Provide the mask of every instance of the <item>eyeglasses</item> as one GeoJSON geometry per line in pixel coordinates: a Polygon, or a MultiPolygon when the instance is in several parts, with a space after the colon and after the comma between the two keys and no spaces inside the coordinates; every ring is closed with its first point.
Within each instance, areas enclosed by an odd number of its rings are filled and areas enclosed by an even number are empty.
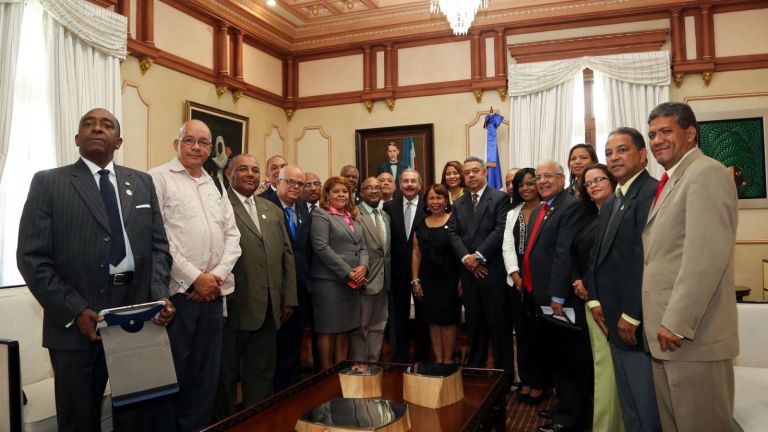
{"type": "Polygon", "coordinates": [[[306,183],[302,181],[299,181],[291,179],[278,179],[282,181],[283,181],[289,185],[289,187],[293,187],[304,188],[306,185],[306,183]]]}
{"type": "Polygon", "coordinates": [[[540,175],[538,175],[533,179],[538,182],[543,179],[551,180],[559,176],[564,175],[561,173],[544,173],[540,175]]]}
{"type": "Polygon", "coordinates": [[[591,188],[592,186],[596,186],[600,183],[605,182],[603,181],[610,180],[606,177],[602,176],[601,177],[597,177],[590,181],[585,181],[584,184],[587,189],[591,188]]]}
{"type": "Polygon", "coordinates": [[[205,138],[199,138],[197,139],[191,136],[186,136],[178,140],[186,146],[191,147],[197,144],[202,147],[210,148],[213,144],[205,138]]]}
{"type": "Polygon", "coordinates": [[[380,186],[366,186],[362,188],[362,190],[367,191],[382,191],[382,187],[380,186]]]}
{"type": "Polygon", "coordinates": [[[318,187],[318,188],[322,186],[322,183],[318,181],[314,181],[316,182],[305,182],[304,185],[305,188],[309,188],[311,186],[318,187]]]}

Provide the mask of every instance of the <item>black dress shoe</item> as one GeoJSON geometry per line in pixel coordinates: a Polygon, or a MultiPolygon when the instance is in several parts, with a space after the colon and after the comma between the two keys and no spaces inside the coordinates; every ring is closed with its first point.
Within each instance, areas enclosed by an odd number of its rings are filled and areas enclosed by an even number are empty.
{"type": "Polygon", "coordinates": [[[543,418],[547,418],[548,419],[552,417],[552,412],[548,410],[539,410],[538,412],[538,416],[543,418]]]}
{"type": "Polygon", "coordinates": [[[534,406],[541,404],[545,396],[543,392],[538,396],[532,396],[529,394],[525,402],[529,405],[534,406]]]}
{"type": "Polygon", "coordinates": [[[531,395],[527,394],[517,393],[515,397],[518,402],[523,403],[527,403],[528,400],[530,396],[531,395]]]}
{"type": "Polygon", "coordinates": [[[564,425],[555,423],[545,425],[538,427],[538,432],[582,432],[578,429],[572,428],[564,425]]]}

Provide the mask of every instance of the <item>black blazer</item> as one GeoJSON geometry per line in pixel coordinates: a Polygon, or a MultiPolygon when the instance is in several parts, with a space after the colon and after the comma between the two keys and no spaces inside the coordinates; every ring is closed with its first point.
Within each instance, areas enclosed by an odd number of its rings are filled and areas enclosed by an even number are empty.
{"type": "Polygon", "coordinates": [[[85,349],[92,343],[73,325],[66,329],[67,324],[87,307],[98,313],[102,309],[146,302],[168,297],[171,260],[168,243],[153,182],[148,174],[115,165],[115,172],[124,228],[129,240],[135,264],[133,283],[125,286],[109,286],[109,255],[111,234],[107,213],[94,177],[82,158],[74,164],[37,173],[33,178],[20,222],[17,252],[17,265],[29,289],[43,307],[43,346],[53,349],[85,349]]]}
{"type": "Polygon", "coordinates": [[[615,197],[610,197],[603,205],[599,220],[599,228],[591,256],[591,273],[586,283],[589,293],[589,299],[600,301],[609,332],[609,338],[619,349],[643,351],[642,343],[634,347],[625,344],[618,335],[617,322],[623,312],[641,322],[636,331],[636,337],[641,341],[643,336],[642,291],[643,263],[644,261],[642,235],[655,194],[658,183],[645,169],[632,183],[617,216],[611,231],[606,232],[615,197]]]}
{"type": "Polygon", "coordinates": [[[390,217],[391,251],[392,284],[390,289],[401,289],[405,283],[406,288],[410,289],[411,271],[412,245],[413,234],[418,226],[422,223],[425,217],[424,208],[424,197],[420,197],[416,207],[413,221],[409,235],[406,238],[405,231],[404,210],[403,208],[404,198],[402,194],[398,194],[391,200],[384,203],[384,210],[390,217]]]}
{"type": "Polygon", "coordinates": [[[477,279],[462,266],[462,279],[466,284],[470,281],[479,286],[492,286],[506,283],[506,273],[502,255],[501,247],[503,240],[507,213],[512,208],[507,194],[487,186],[479,200],[476,214],[473,217],[473,208],[471,194],[468,190],[454,202],[453,209],[448,224],[449,237],[456,257],[460,260],[468,254],[479,252],[487,260],[488,276],[482,279],[477,279]]]}
{"type": "MultiPolygon", "coordinates": [[[[295,262],[297,285],[299,291],[305,293],[309,292],[309,273],[313,252],[311,241],[311,218],[304,199],[298,199],[294,205],[297,220],[296,227],[296,234],[295,238],[291,238],[291,244],[293,249],[295,262]]],[[[283,214],[283,219],[286,230],[290,235],[290,228],[282,205],[276,192],[264,196],[265,199],[275,204],[283,214]]]]}
{"type": "MultiPolygon", "coordinates": [[[[408,165],[403,161],[398,160],[397,165],[397,174],[395,178],[395,185],[399,190],[399,183],[400,177],[403,171],[408,168],[408,165]]],[[[387,172],[391,173],[391,170],[389,161],[385,161],[378,166],[377,175],[382,173],[387,172]]]]}
{"type": "MultiPolygon", "coordinates": [[[[554,199],[547,212],[531,247],[530,258],[530,268],[534,299],[537,305],[550,305],[552,296],[566,299],[564,306],[575,307],[583,307],[583,302],[575,296],[572,287],[572,277],[576,265],[572,248],[575,237],[582,229],[588,221],[582,203],[564,189],[554,199]]],[[[529,238],[542,207],[538,206],[532,213],[530,217],[531,228],[527,230],[526,234],[529,238]]]]}

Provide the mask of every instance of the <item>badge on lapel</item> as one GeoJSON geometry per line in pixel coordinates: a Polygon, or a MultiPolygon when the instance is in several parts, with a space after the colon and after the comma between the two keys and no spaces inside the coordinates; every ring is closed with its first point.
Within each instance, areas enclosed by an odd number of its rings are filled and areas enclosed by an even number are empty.
{"type": "Polygon", "coordinates": [[[129,196],[130,196],[134,193],[133,192],[131,188],[131,184],[129,181],[125,181],[126,190],[126,194],[129,196]]]}

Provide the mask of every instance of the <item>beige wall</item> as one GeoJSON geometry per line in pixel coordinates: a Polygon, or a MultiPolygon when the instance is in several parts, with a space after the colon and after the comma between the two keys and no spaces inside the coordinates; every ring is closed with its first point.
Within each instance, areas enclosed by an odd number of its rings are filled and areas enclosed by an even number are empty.
{"type": "Polygon", "coordinates": [[[156,25],[154,30],[154,41],[157,47],[171,53],[213,70],[213,31],[213,27],[190,16],[158,0],[154,0],[154,13],[156,25]]]}
{"type": "MultiPolygon", "coordinates": [[[[671,87],[670,99],[674,101],[687,101],[697,114],[715,113],[738,110],[759,109],[768,109],[768,69],[750,70],[715,73],[709,87],[705,86],[699,75],[688,75],[680,88],[671,87]]],[[[768,209],[740,209],[739,214],[739,224],[737,234],[736,259],[736,283],[751,288],[750,300],[763,300],[763,281],[762,258],[768,258],[768,209]]]]}

